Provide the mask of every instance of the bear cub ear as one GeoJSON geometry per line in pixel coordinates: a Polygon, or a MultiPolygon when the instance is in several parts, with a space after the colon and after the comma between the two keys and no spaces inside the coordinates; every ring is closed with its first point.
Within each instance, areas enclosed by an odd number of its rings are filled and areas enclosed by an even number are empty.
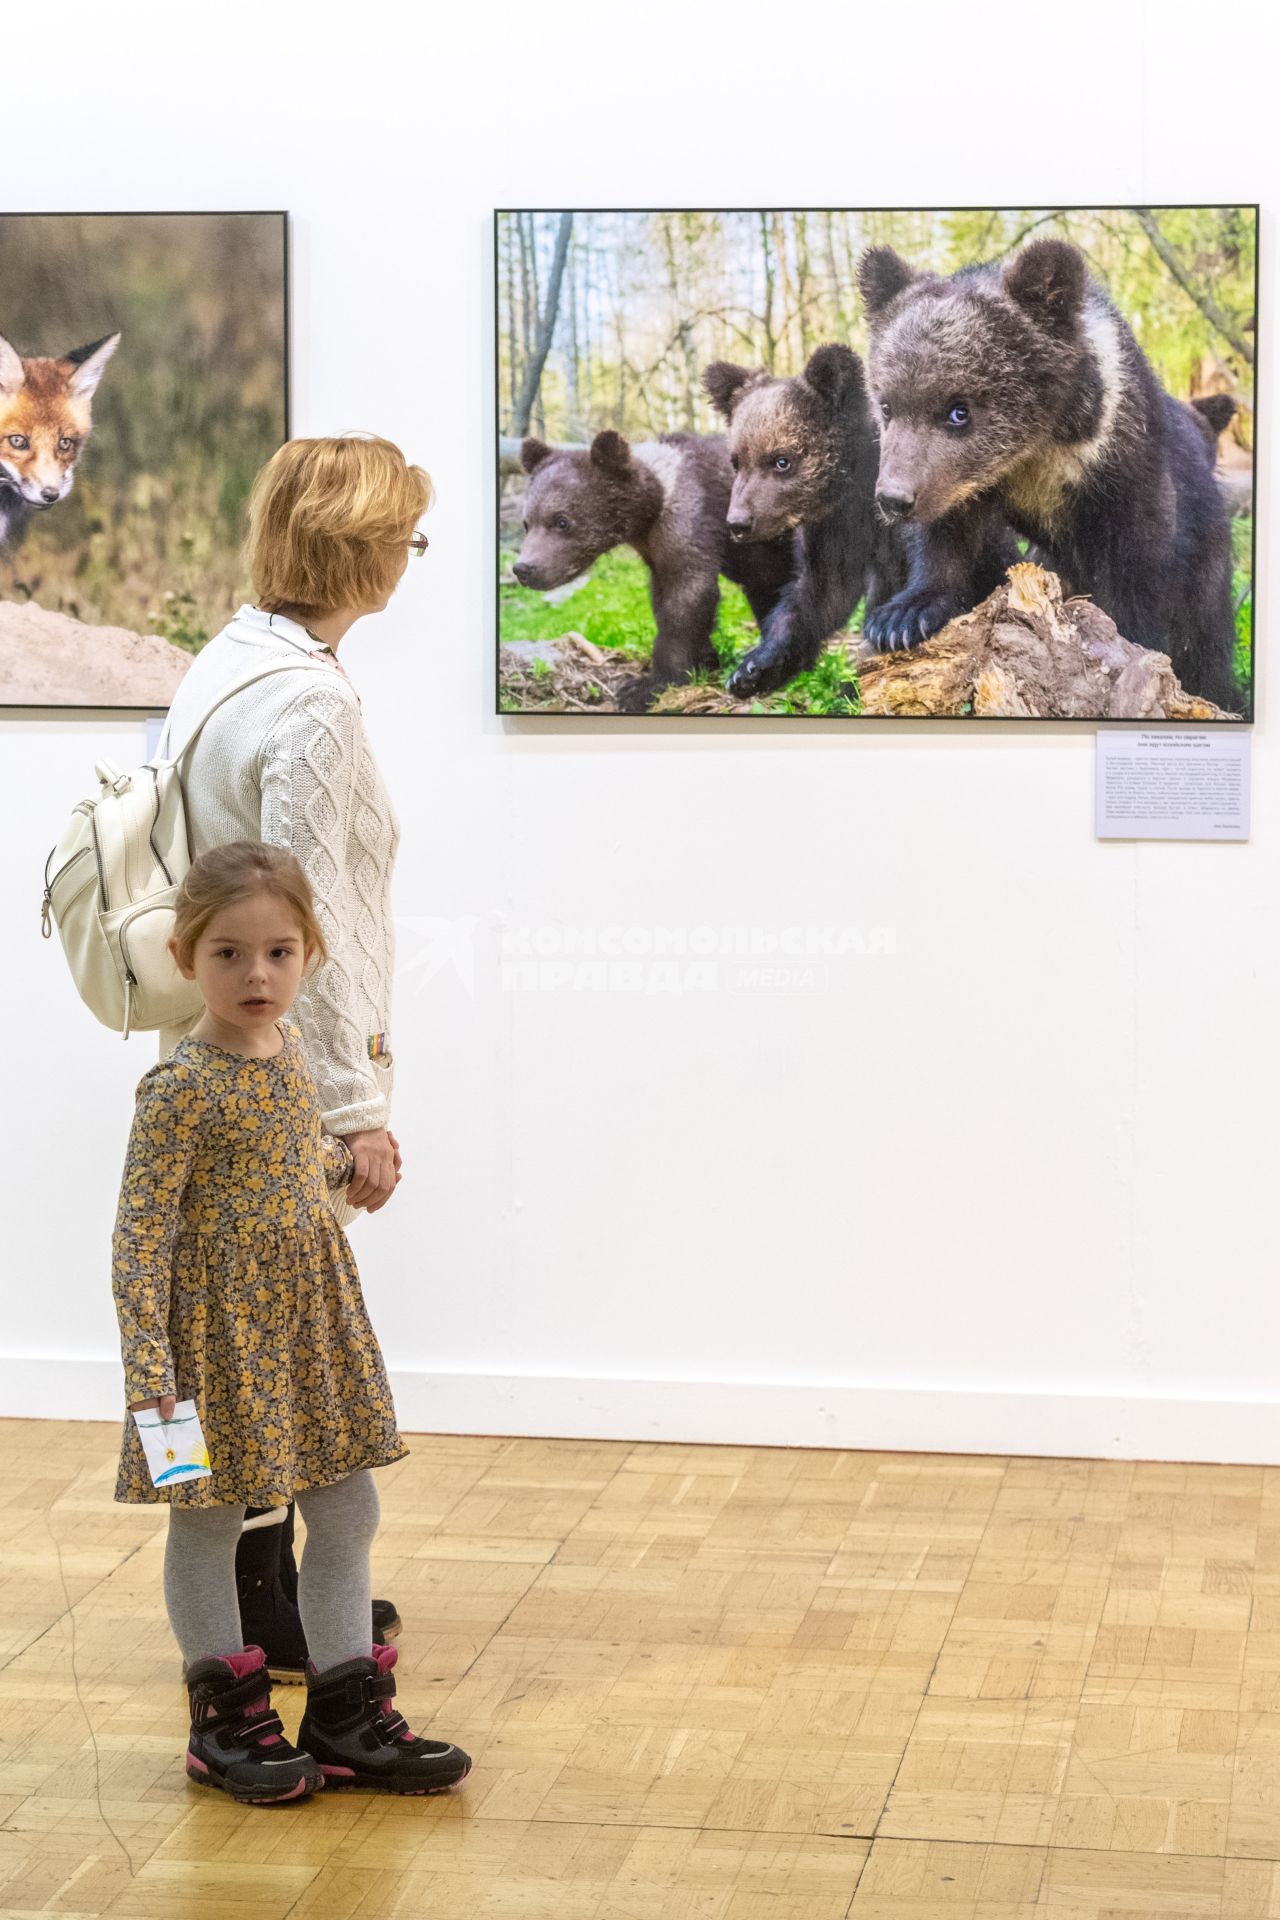
{"type": "Polygon", "coordinates": [[[521,448],[521,464],[524,471],[530,474],[551,455],[552,449],[540,439],[530,437],[523,440],[521,448]]]}
{"type": "Polygon", "coordinates": [[[1216,436],[1223,432],[1235,415],[1237,408],[1235,399],[1225,394],[1213,394],[1193,399],[1190,404],[1202,417],[1216,436]]]}
{"type": "Polygon", "coordinates": [[[718,361],[708,365],[703,372],[702,381],[714,407],[727,419],[731,418],[734,410],[746,387],[755,377],[752,370],[730,362],[718,361]]]}
{"type": "Polygon", "coordinates": [[[890,246],[877,246],[865,252],[858,263],[857,280],[868,315],[877,316],[892,300],[918,277],[909,264],[890,246]]]}
{"type": "Polygon", "coordinates": [[[622,472],[629,466],[630,452],[628,441],[616,430],[604,430],[596,434],[591,444],[590,457],[592,464],[612,472],[622,472]]]}
{"type": "Polygon", "coordinates": [[[866,395],[862,363],[858,355],[842,343],[829,343],[818,348],[810,355],[803,372],[804,383],[833,405],[853,394],[866,395]]]}
{"type": "Polygon", "coordinates": [[[1068,335],[1073,329],[1087,291],[1087,270],[1083,255],[1074,245],[1052,238],[1044,238],[1030,243],[1019,252],[1005,269],[1003,278],[1005,290],[1029,315],[1050,332],[1068,335]]]}

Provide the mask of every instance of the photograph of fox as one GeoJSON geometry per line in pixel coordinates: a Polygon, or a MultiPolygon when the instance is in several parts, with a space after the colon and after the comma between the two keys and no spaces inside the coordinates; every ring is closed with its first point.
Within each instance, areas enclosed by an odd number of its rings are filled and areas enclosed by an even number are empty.
{"type": "Polygon", "coordinates": [[[0,215],[0,600],[67,616],[75,622],[159,637],[193,652],[223,624],[245,591],[240,559],[244,506],[254,475],[286,435],[285,226],[282,213],[0,215]]]}
{"type": "Polygon", "coordinates": [[[1251,718],[1256,207],[1082,209],[498,212],[495,221],[499,459],[499,703],[502,711],[556,710],[557,646],[574,635],[609,678],[606,711],[670,711],[675,688],[721,689],[737,711],[857,715],[859,655],[916,647],[999,585],[1009,564],[1025,557],[1057,571],[1066,590],[1091,596],[1135,646],[1168,652],[1187,692],[1251,718]]]}

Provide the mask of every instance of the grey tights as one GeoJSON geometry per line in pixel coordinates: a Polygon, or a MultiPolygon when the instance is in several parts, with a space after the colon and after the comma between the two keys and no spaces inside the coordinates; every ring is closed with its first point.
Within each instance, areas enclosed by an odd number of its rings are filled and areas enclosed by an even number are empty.
{"type": "MultiPolygon", "coordinates": [[[[370,1550],[379,1522],[380,1500],[370,1471],[364,1468],[335,1484],[298,1492],[297,1501],[307,1532],[299,1569],[298,1604],[311,1661],[321,1671],[355,1657],[368,1656],[372,1640],[370,1550]]],[[[235,1572],[236,1549],[244,1516],[241,1506],[222,1506],[205,1510],[172,1506],[164,1561],[164,1595],[169,1618],[185,1662],[243,1650],[235,1572]]]]}

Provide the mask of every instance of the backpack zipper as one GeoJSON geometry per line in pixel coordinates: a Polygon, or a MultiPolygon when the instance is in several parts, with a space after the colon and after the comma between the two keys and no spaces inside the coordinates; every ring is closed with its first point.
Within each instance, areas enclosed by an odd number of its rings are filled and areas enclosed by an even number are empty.
{"type": "MultiPolygon", "coordinates": [[[[133,991],[138,984],[137,977],[133,970],[129,959],[126,940],[127,929],[133,919],[139,916],[135,912],[122,920],[117,930],[121,957],[124,967],[124,1011],[122,1033],[122,1038],[128,1039],[131,1031],[133,991]]],[[[144,907],[141,911],[155,910],[144,907]]]]}
{"type": "Polygon", "coordinates": [[[41,936],[46,939],[51,938],[52,926],[52,889],[73,866],[89,852],[88,848],[82,847],[50,878],[49,867],[56,847],[50,853],[46,862],[44,890],[41,909],[41,936]]]}

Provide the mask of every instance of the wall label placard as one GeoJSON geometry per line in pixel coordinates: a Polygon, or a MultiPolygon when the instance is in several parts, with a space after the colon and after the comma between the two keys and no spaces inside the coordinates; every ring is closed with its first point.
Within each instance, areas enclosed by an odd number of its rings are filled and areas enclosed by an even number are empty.
{"type": "Polygon", "coordinates": [[[1097,737],[1095,792],[1095,833],[1105,839],[1248,840],[1250,813],[1251,733],[1243,729],[1204,731],[1168,730],[1101,731],[1097,737]]]}

